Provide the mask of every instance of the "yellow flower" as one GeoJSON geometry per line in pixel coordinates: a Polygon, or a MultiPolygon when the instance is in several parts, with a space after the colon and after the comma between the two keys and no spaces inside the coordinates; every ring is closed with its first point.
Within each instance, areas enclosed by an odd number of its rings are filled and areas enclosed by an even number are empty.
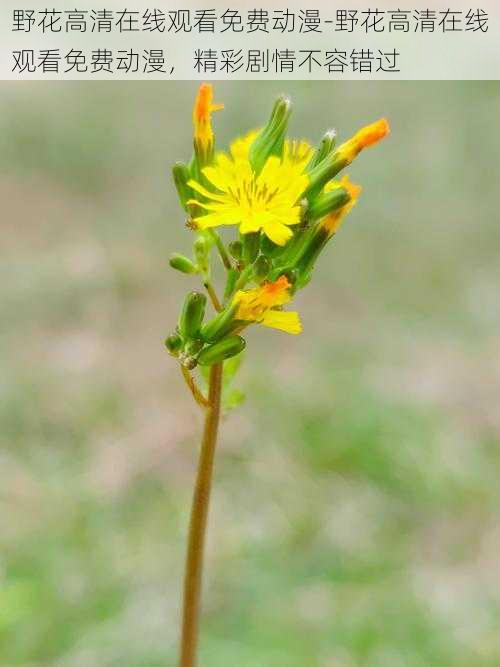
{"type": "Polygon", "coordinates": [[[339,209],[327,215],[321,222],[321,227],[327,231],[329,237],[336,233],[340,226],[344,218],[350,211],[357,202],[359,196],[362,190],[361,186],[351,183],[348,176],[346,175],[339,181],[331,181],[327,183],[324,189],[325,192],[329,192],[339,187],[344,188],[350,196],[349,202],[339,209]]]}
{"type": "Polygon", "coordinates": [[[212,112],[223,109],[224,104],[213,104],[213,90],[210,84],[204,83],[200,85],[193,109],[194,141],[196,149],[204,156],[209,156],[213,148],[214,140],[214,135],[211,123],[211,116],[212,112]]]}
{"type": "Polygon", "coordinates": [[[390,127],[388,122],[384,117],[374,123],[359,130],[354,136],[339,147],[337,153],[346,159],[350,164],[362,149],[374,145],[387,136],[390,132],[390,127]]]}
{"type": "Polygon", "coordinates": [[[233,298],[233,304],[239,306],[234,319],[250,322],[255,322],[293,334],[299,334],[302,330],[300,319],[297,312],[276,309],[291,301],[290,284],[286,276],[282,276],[273,282],[267,282],[258,287],[244,291],[238,291],[233,298]]]}
{"type": "Polygon", "coordinates": [[[207,210],[206,214],[196,217],[194,221],[199,230],[222,225],[239,225],[239,230],[243,235],[261,230],[276,244],[283,245],[291,238],[292,232],[289,227],[300,222],[301,212],[300,199],[308,185],[309,179],[304,170],[312,154],[312,149],[307,142],[285,142],[283,157],[272,156],[268,158],[259,174],[255,173],[249,158],[250,147],[258,132],[252,132],[245,137],[237,139],[231,146],[229,155],[220,152],[216,157],[214,164],[203,169],[202,173],[213,189],[208,189],[194,180],[189,181],[189,186],[203,197],[203,201],[193,200],[189,202],[207,210]]]}

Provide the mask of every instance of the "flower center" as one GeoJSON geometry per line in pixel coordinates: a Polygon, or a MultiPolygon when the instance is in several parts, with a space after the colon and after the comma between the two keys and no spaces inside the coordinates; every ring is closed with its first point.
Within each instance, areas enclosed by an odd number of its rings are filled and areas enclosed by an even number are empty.
{"type": "Polygon", "coordinates": [[[267,209],[278,192],[279,188],[270,189],[267,183],[263,183],[259,184],[253,176],[251,179],[244,180],[234,188],[229,188],[228,192],[238,206],[246,210],[263,211],[267,209]]]}

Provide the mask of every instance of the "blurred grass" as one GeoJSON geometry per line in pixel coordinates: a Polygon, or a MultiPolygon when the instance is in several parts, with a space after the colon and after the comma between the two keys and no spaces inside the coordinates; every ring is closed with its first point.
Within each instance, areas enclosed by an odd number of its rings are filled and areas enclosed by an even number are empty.
{"type": "MultiPolygon", "coordinates": [[[[240,382],[249,399],[224,421],[211,518],[201,662],[202,667],[496,667],[500,662],[499,473],[499,229],[497,206],[500,88],[497,83],[287,83],[286,90],[296,101],[292,132],[314,140],[334,124],[341,137],[384,114],[394,127],[389,141],[363,156],[348,172],[364,186],[363,198],[317,270],[316,281],[298,298],[306,333],[297,339],[266,331],[251,332],[248,358],[240,382]]],[[[192,279],[168,272],[169,251],[190,249],[169,178],[169,164],[190,154],[190,108],[196,84],[3,84],[0,101],[0,193],[3,202],[2,225],[0,352],[0,493],[3,520],[0,535],[0,664],[10,667],[156,667],[175,664],[184,545],[200,420],[160,342],[174,323],[180,299],[192,279]]],[[[215,90],[227,108],[216,117],[221,142],[263,120],[282,83],[220,83],[215,90]]]]}

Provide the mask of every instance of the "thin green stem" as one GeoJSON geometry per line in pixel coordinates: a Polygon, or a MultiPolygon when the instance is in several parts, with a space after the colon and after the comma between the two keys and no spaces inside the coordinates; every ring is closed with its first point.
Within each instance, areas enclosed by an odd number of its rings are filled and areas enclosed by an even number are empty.
{"type": "Polygon", "coordinates": [[[215,243],[221,258],[223,264],[226,270],[230,270],[232,267],[232,263],[222,240],[219,235],[214,229],[210,229],[210,234],[213,239],[215,243]]]}
{"type": "Polygon", "coordinates": [[[233,291],[234,293],[238,290],[243,288],[251,278],[253,273],[253,266],[249,265],[242,271],[239,277],[234,286],[233,291]]]}
{"type": "Polygon", "coordinates": [[[223,310],[223,307],[219,300],[219,299],[211,282],[209,279],[205,279],[203,284],[209,296],[213,306],[216,311],[219,312],[223,310]]]}
{"type": "Polygon", "coordinates": [[[213,470],[214,459],[220,414],[223,363],[212,365],[210,370],[208,404],[206,411],[204,430],[201,446],[197,477],[194,491],[190,522],[185,574],[180,661],[180,667],[195,667],[197,660],[197,651],[199,628],[200,604],[205,539],[213,470]]]}

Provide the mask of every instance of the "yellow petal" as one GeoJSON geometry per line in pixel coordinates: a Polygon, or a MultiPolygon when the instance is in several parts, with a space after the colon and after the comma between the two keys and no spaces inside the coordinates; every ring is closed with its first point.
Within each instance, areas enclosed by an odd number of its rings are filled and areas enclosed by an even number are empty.
{"type": "Polygon", "coordinates": [[[194,219],[195,223],[199,229],[205,229],[222,225],[229,225],[238,224],[238,220],[235,220],[234,214],[231,210],[227,212],[216,212],[201,216],[194,219]]]}
{"type": "Polygon", "coordinates": [[[200,194],[207,198],[215,201],[224,202],[227,200],[223,195],[215,193],[206,189],[206,188],[193,179],[188,181],[187,185],[200,194]]]}
{"type": "Polygon", "coordinates": [[[243,137],[240,137],[233,141],[230,147],[231,153],[234,159],[240,159],[247,160],[248,158],[251,145],[259,132],[259,130],[253,130],[243,137]]]}
{"type": "Polygon", "coordinates": [[[267,237],[277,245],[282,246],[286,244],[289,239],[293,236],[293,232],[285,225],[281,223],[274,222],[270,222],[263,227],[263,230],[267,237]]]}
{"type": "Polygon", "coordinates": [[[262,325],[280,330],[292,334],[299,334],[303,330],[298,312],[294,311],[287,311],[269,310],[264,316],[261,322],[262,325]]]}

